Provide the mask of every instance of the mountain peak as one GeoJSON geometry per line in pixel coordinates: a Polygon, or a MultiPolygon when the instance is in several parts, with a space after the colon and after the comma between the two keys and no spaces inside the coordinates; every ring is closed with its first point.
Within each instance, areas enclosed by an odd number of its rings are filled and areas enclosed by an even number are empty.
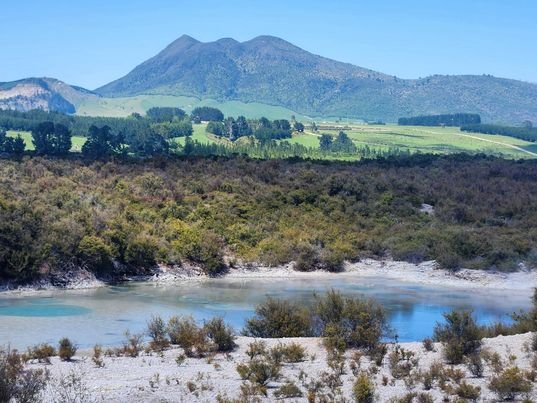
{"type": "Polygon", "coordinates": [[[211,42],[201,42],[187,35],[183,35],[157,55],[138,66],[127,75],[96,90],[101,95],[114,97],[139,95],[143,94],[185,96],[222,101],[256,102],[271,105],[283,106],[296,112],[313,116],[341,116],[374,120],[395,121],[402,116],[464,112],[480,114],[485,121],[512,122],[521,122],[526,119],[537,121],[537,85],[480,76],[435,76],[417,80],[405,80],[347,63],[343,63],[313,54],[275,36],[263,35],[241,43],[231,38],[224,38],[211,42]],[[507,98],[498,94],[510,94],[507,98]]]}

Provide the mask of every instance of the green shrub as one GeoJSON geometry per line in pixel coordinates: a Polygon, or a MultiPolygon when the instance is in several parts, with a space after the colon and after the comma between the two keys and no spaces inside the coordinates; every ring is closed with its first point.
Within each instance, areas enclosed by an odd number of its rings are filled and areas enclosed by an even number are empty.
{"type": "Polygon", "coordinates": [[[77,350],[76,346],[72,343],[70,339],[66,338],[62,338],[59,342],[59,346],[58,353],[59,356],[62,361],[70,361],[74,355],[75,355],[77,350]]]}
{"type": "Polygon", "coordinates": [[[84,236],[78,246],[78,255],[84,264],[87,264],[91,270],[98,272],[107,272],[113,269],[112,256],[112,250],[110,246],[106,244],[104,240],[95,236],[84,236]]]}
{"type": "Polygon", "coordinates": [[[465,381],[462,381],[457,387],[455,391],[455,392],[460,398],[469,400],[470,401],[477,401],[480,395],[481,391],[480,387],[476,386],[473,386],[465,381]]]}
{"type": "Polygon", "coordinates": [[[278,380],[281,375],[281,365],[276,362],[258,357],[245,364],[238,364],[236,369],[242,379],[250,381],[261,386],[267,386],[269,382],[278,380]]]}
{"type": "Polygon", "coordinates": [[[523,372],[517,367],[511,367],[506,369],[500,374],[492,378],[489,385],[489,389],[498,395],[498,398],[502,400],[514,400],[518,395],[531,392],[532,387],[532,383],[526,379],[523,372]]]}
{"type": "Polygon", "coordinates": [[[446,324],[436,324],[434,331],[434,340],[444,343],[444,348],[443,353],[445,358],[449,363],[456,364],[462,363],[464,357],[470,354],[476,353],[480,349],[482,335],[481,330],[476,323],[471,312],[465,311],[454,311],[444,314],[446,324]]]}
{"type": "Polygon", "coordinates": [[[235,341],[235,337],[233,328],[225,324],[224,320],[220,317],[217,317],[210,320],[204,324],[203,330],[208,338],[213,342],[216,347],[216,351],[221,352],[229,352],[234,350],[236,346],[235,341]]]}
{"type": "Polygon", "coordinates": [[[361,372],[356,379],[353,385],[352,391],[354,399],[358,403],[374,403],[375,389],[374,384],[365,372],[361,372]]]}
{"type": "Polygon", "coordinates": [[[249,344],[246,352],[247,356],[252,360],[254,358],[258,356],[265,355],[267,352],[267,347],[266,342],[265,342],[261,340],[257,340],[249,344]]]}
{"type": "Polygon", "coordinates": [[[299,398],[303,396],[303,394],[299,387],[293,382],[288,381],[279,388],[274,391],[274,396],[279,399],[284,399],[299,398]]]}
{"type": "Polygon", "coordinates": [[[172,343],[178,345],[184,349],[185,353],[188,357],[198,356],[200,357],[204,355],[209,349],[205,333],[202,328],[197,325],[192,317],[181,317],[173,316],[168,322],[167,328],[169,337],[172,343]]]}
{"type": "Polygon", "coordinates": [[[248,319],[245,326],[243,333],[248,336],[270,338],[293,337],[304,337],[312,335],[310,315],[306,308],[290,301],[274,299],[269,297],[266,301],[256,306],[256,313],[255,317],[248,319]]]}
{"type": "Polygon", "coordinates": [[[287,344],[280,344],[270,350],[269,354],[273,356],[275,355],[280,357],[283,362],[291,363],[295,363],[300,362],[305,360],[306,356],[306,352],[305,348],[296,342],[294,342],[287,344]]]}
{"type": "Polygon", "coordinates": [[[378,344],[382,335],[388,330],[386,314],[382,306],[370,299],[362,298],[345,297],[335,290],[331,290],[321,297],[317,297],[317,301],[315,309],[315,321],[318,327],[318,331],[324,336],[329,337],[336,335],[343,338],[347,347],[374,349],[378,344]]]}
{"type": "Polygon", "coordinates": [[[157,247],[156,243],[151,238],[140,236],[129,241],[126,248],[124,258],[126,263],[132,266],[143,268],[149,268],[156,265],[157,247]]]}
{"type": "Polygon", "coordinates": [[[161,351],[169,346],[169,341],[167,337],[167,329],[165,321],[159,316],[153,316],[150,320],[147,325],[147,333],[151,339],[150,346],[153,350],[157,351],[161,351]]]}

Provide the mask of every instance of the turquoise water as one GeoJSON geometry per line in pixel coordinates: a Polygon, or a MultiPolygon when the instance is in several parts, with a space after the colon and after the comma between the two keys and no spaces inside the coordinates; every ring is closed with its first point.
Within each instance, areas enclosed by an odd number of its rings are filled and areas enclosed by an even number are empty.
{"type": "Polygon", "coordinates": [[[0,345],[10,344],[14,347],[22,348],[41,342],[55,343],[62,337],[70,337],[81,348],[91,347],[96,343],[107,345],[121,344],[125,330],[136,332],[142,331],[151,315],[158,314],[166,318],[172,315],[190,314],[199,321],[219,315],[238,330],[242,328],[245,318],[252,316],[255,305],[269,296],[309,301],[313,299],[313,291],[321,292],[334,288],[348,295],[364,295],[375,298],[384,305],[389,314],[390,322],[400,341],[415,341],[431,335],[435,323],[442,320],[442,313],[455,308],[472,309],[479,323],[489,323],[500,320],[509,321],[509,314],[530,307],[530,293],[514,295],[509,292],[492,291],[488,290],[480,292],[419,285],[382,279],[358,279],[351,276],[337,275],[321,279],[247,280],[219,279],[170,285],[159,285],[140,283],[106,287],[100,289],[41,292],[34,296],[12,296],[0,295],[0,345]]]}

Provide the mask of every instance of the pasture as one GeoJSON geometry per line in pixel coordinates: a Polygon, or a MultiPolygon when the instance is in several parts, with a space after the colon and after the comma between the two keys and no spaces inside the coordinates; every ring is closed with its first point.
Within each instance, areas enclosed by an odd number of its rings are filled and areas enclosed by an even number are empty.
{"type": "MultiPolygon", "coordinates": [[[[482,153],[510,158],[537,158],[537,144],[506,136],[460,132],[459,128],[447,127],[399,126],[395,125],[370,125],[342,124],[341,129],[345,126],[344,130],[358,147],[368,146],[372,149],[385,150],[392,148],[407,149],[414,153],[418,152],[425,153],[446,154],[462,152],[475,153],[482,153]]],[[[336,127],[337,124],[331,123],[330,129],[322,129],[314,133],[307,128],[304,133],[295,133],[291,139],[284,140],[292,143],[297,143],[309,148],[318,148],[320,134],[326,133],[336,137],[340,129],[336,127]]],[[[193,124],[194,131],[192,139],[201,143],[217,143],[232,144],[228,140],[219,138],[206,132],[206,124],[193,124]]],[[[20,134],[24,140],[29,151],[34,149],[30,132],[8,131],[8,135],[15,137],[20,134]]],[[[73,145],[72,151],[79,152],[86,140],[84,136],[73,136],[72,141],[73,145]]],[[[173,139],[177,144],[184,145],[185,137],[173,139]]],[[[353,160],[353,156],[344,156],[345,160],[353,160]]]]}

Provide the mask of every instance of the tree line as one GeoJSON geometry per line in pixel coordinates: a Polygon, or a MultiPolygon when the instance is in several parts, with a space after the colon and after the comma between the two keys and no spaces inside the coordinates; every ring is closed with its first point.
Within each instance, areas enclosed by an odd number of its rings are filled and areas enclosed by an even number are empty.
{"type": "Polygon", "coordinates": [[[477,124],[481,123],[480,115],[467,113],[458,113],[454,114],[427,115],[411,117],[402,117],[398,119],[398,125],[423,126],[452,126],[457,127],[465,125],[477,124]]]}
{"type": "Polygon", "coordinates": [[[215,121],[210,121],[207,126],[206,131],[219,137],[226,138],[229,140],[234,141],[242,137],[251,136],[260,141],[278,140],[282,139],[291,138],[293,130],[300,131],[304,131],[304,126],[299,122],[295,122],[293,126],[288,120],[283,119],[271,121],[264,117],[257,119],[246,119],[243,115],[236,118],[228,117],[223,122],[215,121]]]}

